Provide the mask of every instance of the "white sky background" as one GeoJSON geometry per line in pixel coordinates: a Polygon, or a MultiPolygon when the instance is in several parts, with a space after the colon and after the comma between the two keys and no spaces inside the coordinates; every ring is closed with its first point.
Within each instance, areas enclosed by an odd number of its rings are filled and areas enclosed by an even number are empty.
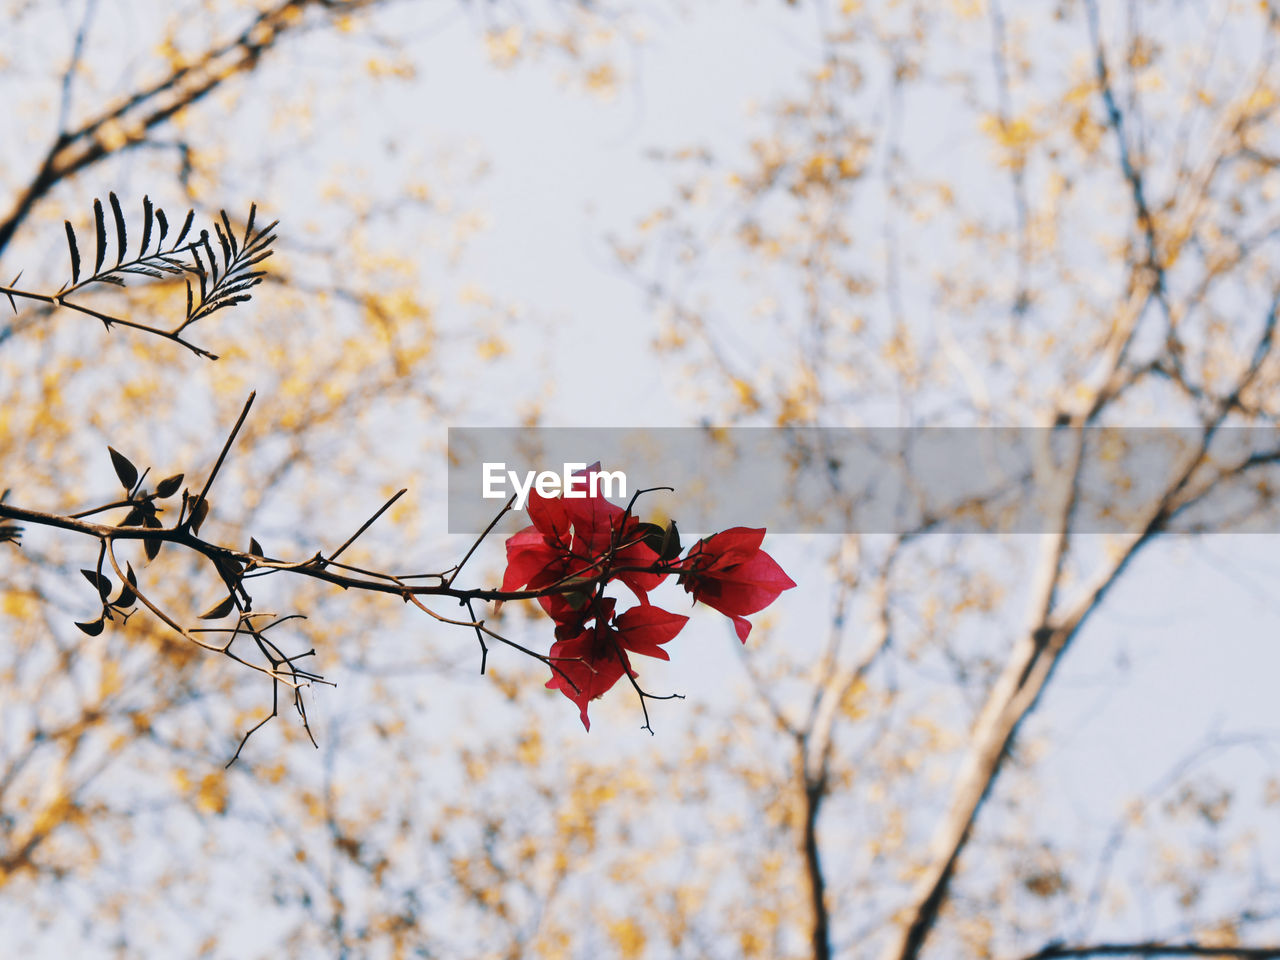
{"type": "MultiPolygon", "coordinates": [[[[633,288],[613,269],[601,235],[629,235],[638,219],[671,197],[668,169],[642,157],[646,150],[706,146],[719,155],[739,156],[749,138],[764,131],[750,108],[793,91],[818,48],[813,10],[790,11],[777,4],[705,4],[689,17],[673,17],[637,52],[618,98],[610,103],[567,92],[541,64],[495,72],[468,37],[471,26],[459,21],[434,40],[411,108],[389,103],[383,108],[414,116],[441,138],[475,143],[494,164],[474,200],[492,219],[466,260],[499,299],[528,305],[530,322],[511,331],[516,356],[548,357],[556,376],[543,421],[549,425],[690,425],[706,412],[689,406],[678,364],[645,356],[654,329],[633,288]]],[[[1043,823],[1059,821],[1070,836],[1101,840],[1135,794],[1156,785],[1191,748],[1219,737],[1280,730],[1273,690],[1280,659],[1274,638],[1280,631],[1280,604],[1270,586],[1280,577],[1280,551],[1272,536],[1241,536],[1163,543],[1144,553],[1081,636],[1026,733],[1029,742],[1043,732],[1050,739],[1043,760],[1043,823]]],[[[792,632],[825,617],[825,570],[813,558],[823,542],[774,537],[769,546],[801,585],[779,604],[779,618],[792,632]]],[[[724,632],[720,625],[695,616],[666,682],[693,697],[717,698],[733,688],[709,690],[704,678],[723,676],[732,659],[727,638],[705,647],[697,642],[724,632]]],[[[623,708],[597,706],[593,737],[624,737],[633,720],[623,708]]],[[[1258,756],[1242,748],[1207,763],[1223,779],[1258,769],[1258,756]]],[[[479,378],[499,398],[509,394],[502,366],[479,378]]],[[[1259,820],[1259,847],[1274,852],[1278,835],[1273,824],[1259,820]]],[[[675,732],[682,706],[658,705],[660,723],[675,732]]],[[[500,413],[483,423],[506,424],[500,413]]],[[[914,117],[917,131],[931,126],[914,117]]]]}
{"type": "MultiPolygon", "coordinates": [[[[363,69],[344,38],[305,41],[278,57],[295,67],[287,77],[268,71],[282,96],[325,97],[311,105],[319,122],[330,108],[345,124],[280,144],[271,190],[279,205],[285,253],[314,208],[317,185],[297,172],[326,163],[332,150],[345,151],[376,194],[380,170],[421,163],[433,196],[482,214],[486,222],[453,266],[442,266],[449,238],[420,253],[426,296],[439,302],[442,327],[472,315],[457,305],[459,289],[474,283],[502,306],[515,306],[517,319],[500,327],[511,351],[496,364],[466,363],[465,425],[511,425],[522,419],[511,407],[537,395],[547,374],[555,386],[543,405],[543,423],[560,426],[692,426],[708,411],[693,406],[679,361],[652,353],[653,319],[634,286],[613,267],[604,234],[629,235],[638,218],[670,198],[670,171],[644,157],[646,150],[700,145],[736,157],[759,127],[749,108],[794,88],[816,49],[815,14],[774,3],[698,2],[695,13],[676,14],[657,2],[649,41],[618,61],[625,74],[617,97],[609,102],[565,87],[557,61],[494,69],[477,38],[477,17],[449,2],[438,17],[405,11],[383,19],[418,23],[423,35],[409,43],[417,79],[347,87],[333,77],[363,69]],[[437,182],[438,160],[450,156],[454,179],[437,182]],[[488,169],[473,181],[466,171],[480,160],[488,169]],[[402,143],[387,155],[388,130],[402,143]]],[[[1082,634],[1025,732],[1050,735],[1044,770],[1045,822],[1059,819],[1077,834],[1106,830],[1135,790],[1150,786],[1205,736],[1280,729],[1274,694],[1280,630],[1280,550],[1273,535],[1186,539],[1147,548],[1082,634]]],[[[734,694],[735,653],[719,616],[700,610],[678,642],[671,667],[643,665],[659,686],[711,701],[734,694]]],[[[778,602],[777,618],[795,632],[824,623],[828,600],[822,538],[772,538],[765,544],[800,585],[778,602]]],[[[617,690],[608,701],[594,704],[589,740],[567,699],[548,732],[605,752],[640,736],[638,708],[617,690]]],[[[329,717],[359,723],[358,682],[318,696],[319,737],[329,717]]],[[[678,737],[687,702],[654,707],[657,749],[678,737]]],[[[452,695],[482,713],[490,693],[466,661],[452,695]]],[[[104,0],[104,9],[126,14],[115,24],[104,14],[103,32],[127,27],[131,5],[104,0]]],[[[125,196],[129,183],[80,183],[84,199],[113,189],[125,196]]],[[[442,451],[446,424],[423,425],[424,445],[442,451]]],[[[25,169],[14,146],[4,150],[6,183],[25,169]]],[[[225,131],[231,167],[248,129],[225,131]]],[[[1261,843],[1274,851],[1280,831],[1260,819],[1261,843]]],[[[279,746],[265,736],[252,749],[271,751],[279,746]]],[[[443,686],[437,676],[398,681],[443,686]]],[[[1236,771],[1234,754],[1218,770],[1236,771]]]]}
{"type": "MultiPolygon", "coordinates": [[[[644,159],[645,150],[700,145],[734,156],[760,127],[751,108],[791,90],[816,49],[813,11],[794,12],[775,4],[708,3],[694,15],[666,18],[672,26],[638,51],[636,71],[611,103],[566,92],[552,71],[534,63],[496,72],[470,38],[472,26],[458,19],[435,39],[415,95],[423,125],[441,137],[477,143],[494,164],[474,200],[492,216],[490,229],[475,242],[466,262],[500,298],[531,306],[531,323],[513,331],[516,351],[545,349],[557,372],[554,394],[545,407],[547,425],[690,425],[704,413],[679,403],[679,375],[670,361],[600,363],[603,356],[633,357],[647,349],[653,327],[634,290],[612,267],[600,235],[632,231],[636,219],[668,199],[671,187],[662,165],[644,159]],[[541,317],[555,317],[548,346],[541,317]]],[[[1051,748],[1059,758],[1048,769],[1064,799],[1100,818],[1117,811],[1134,787],[1154,783],[1188,748],[1213,734],[1279,730],[1271,682],[1279,665],[1280,601],[1270,587],[1280,576],[1280,548],[1272,535],[1183,539],[1147,549],[1081,636],[1044,704],[1069,736],[1051,748]]],[[[787,616],[822,615],[823,571],[797,537],[769,542],[801,587],[784,598],[787,616]]],[[[692,680],[724,655],[718,646],[705,663],[684,661],[692,680]]],[[[505,372],[494,372],[493,394],[506,396],[505,372]]],[[[379,108],[403,111],[398,102],[379,108]]]]}

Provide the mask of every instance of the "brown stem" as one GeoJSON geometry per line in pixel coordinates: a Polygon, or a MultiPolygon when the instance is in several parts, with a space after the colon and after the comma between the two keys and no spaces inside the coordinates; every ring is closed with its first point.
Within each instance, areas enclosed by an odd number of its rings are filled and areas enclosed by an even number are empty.
{"type": "Polygon", "coordinates": [[[1053,960],[1097,956],[1191,957],[1238,958],[1242,960],[1277,960],[1280,956],[1280,946],[1249,947],[1245,946],[1216,946],[1194,943],[1168,944],[1148,941],[1135,943],[1105,943],[1089,945],[1069,946],[1061,944],[1052,944],[1023,960],[1053,960]]]}
{"type": "Polygon", "coordinates": [[[167,77],[129,96],[91,118],[75,130],[60,130],[36,173],[0,225],[0,254],[6,249],[13,235],[37,205],[58,183],[115,152],[138,144],[144,133],[160,125],[186,107],[196,103],[230,78],[255,68],[264,52],[274,45],[282,34],[303,26],[307,18],[298,15],[309,5],[328,6],[317,0],[285,0],[258,14],[234,40],[211,48],[191,62],[174,68],[167,77]],[[120,147],[108,146],[102,130],[113,123],[136,133],[133,140],[120,147]]]}
{"type": "Polygon", "coordinates": [[[826,902],[826,885],[821,863],[817,831],[817,823],[822,802],[826,792],[825,784],[821,781],[815,782],[806,779],[803,792],[804,812],[804,826],[802,846],[811,911],[811,939],[813,960],[831,960],[830,917],[826,902]]]}

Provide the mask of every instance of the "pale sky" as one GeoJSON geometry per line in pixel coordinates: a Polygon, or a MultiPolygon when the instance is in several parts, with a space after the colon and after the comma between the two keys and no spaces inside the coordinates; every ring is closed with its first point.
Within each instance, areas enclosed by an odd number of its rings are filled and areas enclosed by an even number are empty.
{"type": "MultiPolygon", "coordinates": [[[[417,78],[358,88],[342,79],[362,73],[363,63],[346,55],[343,37],[310,42],[265,72],[282,96],[302,90],[321,123],[295,150],[281,144],[271,186],[283,224],[281,246],[301,241],[320,185],[308,171],[327,166],[333,152],[347,157],[376,196],[382,172],[419,164],[433,195],[478,214],[477,229],[454,266],[443,267],[449,228],[441,217],[438,244],[420,252],[425,296],[441,303],[442,323],[471,316],[457,302],[470,286],[516,309],[516,321],[500,326],[511,352],[491,365],[466,360],[469,380],[456,393],[466,404],[466,426],[517,425],[510,401],[538,395],[545,378],[554,385],[543,406],[543,424],[578,426],[689,426],[707,413],[694,404],[680,361],[653,353],[654,319],[635,289],[614,267],[604,235],[628,236],[640,217],[671,198],[670,173],[645,153],[696,145],[736,158],[763,128],[752,108],[795,88],[817,49],[815,14],[770,3],[745,4],[716,0],[679,14],[655,3],[649,41],[619,58],[623,82],[611,100],[578,90],[555,60],[494,69],[469,15],[418,16],[410,5],[384,18],[391,32],[398,22],[414,22],[424,35],[409,44],[417,78]],[[342,126],[323,126],[326,110],[343,119],[342,126]],[[481,162],[487,169],[473,180],[468,172],[481,162]]],[[[1042,762],[1045,823],[1060,821],[1080,835],[1102,836],[1135,789],[1147,789],[1208,734],[1280,733],[1273,688],[1280,669],[1279,547],[1274,535],[1168,540],[1146,549],[1083,632],[1025,731],[1028,741],[1051,736],[1042,762]]],[[[721,702],[742,692],[735,645],[722,618],[702,611],[680,637],[681,651],[670,665],[644,663],[651,688],[683,692],[689,700],[653,706],[658,750],[677,745],[691,701],[721,702]]],[[[830,591],[824,559],[830,539],[780,536],[765,545],[799,585],[772,608],[778,637],[807,634],[826,623],[830,591]]],[[[607,754],[642,737],[637,704],[617,694],[592,706],[593,732],[584,735],[572,704],[549,713],[547,736],[607,754]]],[[[435,716],[455,705],[482,715],[500,696],[475,674],[467,640],[449,637],[460,677],[422,715],[435,716]]],[[[370,684],[356,679],[318,694],[313,710],[322,743],[336,722],[356,726],[374,708],[358,700],[370,684]]],[[[267,125],[260,115],[238,113],[246,128],[225,131],[230,168],[259,155],[248,147],[250,133],[267,125]]],[[[441,478],[445,427],[424,426],[424,446],[433,446],[441,478]]],[[[1276,863],[1280,831],[1259,820],[1260,845],[1276,863]]],[[[22,169],[21,147],[2,152],[7,179],[22,169]]],[[[130,28],[130,16],[103,17],[102,36],[130,28]]],[[[499,570],[501,553],[496,543],[476,567],[499,570]]],[[[284,747],[266,735],[253,748],[260,756],[284,747]]],[[[735,276],[717,278],[728,300],[738,296],[735,276]]],[[[400,653],[421,639],[397,636],[389,648],[400,653]]],[[[686,612],[683,595],[671,588],[670,608],[686,612]]],[[[1216,769],[1230,773],[1239,759],[1234,754],[1216,769]]],[[[78,186],[85,196],[96,195],[97,181],[78,186]]],[[[31,72],[44,76],[48,67],[37,56],[31,72]]]]}

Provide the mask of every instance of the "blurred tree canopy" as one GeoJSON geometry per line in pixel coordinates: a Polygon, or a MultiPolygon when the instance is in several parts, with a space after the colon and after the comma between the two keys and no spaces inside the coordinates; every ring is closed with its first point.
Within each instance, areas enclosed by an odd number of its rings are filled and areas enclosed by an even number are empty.
{"type": "MultiPolygon", "coordinates": [[[[647,212],[592,243],[651,347],[594,372],[620,384],[644,370],[665,386],[683,421],[769,426],[1039,426],[1068,441],[1053,531],[1033,536],[888,533],[815,537],[779,558],[800,584],[736,654],[737,639],[709,631],[684,701],[664,706],[657,738],[602,723],[587,741],[524,658],[497,658],[477,677],[475,641],[387,598],[305,581],[267,581],[265,604],[308,613],[287,628],[336,686],[313,700],[319,753],[296,722],[271,723],[231,769],[222,764],[271,691],[141,615],[89,637],[72,625],[98,616],[83,541],[32,527],[0,547],[0,926],[24,956],[865,957],[1280,956],[1276,732],[1227,718],[1184,739],[1167,717],[1204,708],[1213,672],[1230,675],[1243,710],[1268,654],[1258,634],[1203,636],[1209,655],[1142,654],[1115,611],[1179,605],[1143,567],[1207,543],[1256,559],[1271,540],[1194,539],[1196,508],[1231,483],[1254,492],[1242,526],[1273,511],[1274,456],[1219,460],[1214,445],[1227,429],[1274,426],[1278,406],[1280,9],[1270,3],[726,0],[712,4],[529,0],[10,3],[1,65],[9,108],[0,120],[0,280],[53,291],[68,276],[65,219],[90,260],[94,196],[196,211],[205,222],[258,205],[282,221],[276,255],[251,304],[202,319],[197,338],[218,360],[45,304],[22,303],[0,326],[0,487],[25,506],[71,512],[115,489],[106,443],[164,476],[210,464],[251,390],[264,413],[244,421],[205,525],[222,540],[301,557],[335,547],[411,476],[414,488],[344,559],[443,567],[440,423],[538,424],[552,382],[572,392],[581,355],[541,357],[529,350],[559,319],[509,302],[467,259],[487,227],[482,185],[523,160],[432,139],[432,117],[404,114],[426,82],[470,110],[469,89],[435,67],[461,35],[510,84],[551,76],[547,118],[565,101],[594,97],[602,116],[644,111],[647,56],[703,42],[706,57],[782,35],[791,53],[769,97],[701,141],[650,149],[648,181],[609,180],[609,194],[641,195],[647,212]],[[1075,526],[1090,426],[1179,425],[1198,439],[1191,455],[1136,506],[1134,532],[1104,536],[1075,526]],[[1136,757],[1171,756],[1153,776],[1142,762],[1067,763],[1068,747],[1083,731],[1136,757]],[[1081,688],[1124,709],[1081,704],[1081,688]]],[[[163,603],[197,612],[226,594],[198,563],[166,549],[141,573],[163,603]]],[[[103,294],[131,318],[181,311],[182,282],[164,278],[103,294]]],[[[523,602],[491,619],[533,645],[546,631],[523,602]]],[[[686,61],[691,104],[712,76],[686,61]]],[[[1156,619],[1141,636],[1159,641],[1177,626],[1156,619]]],[[[534,265],[565,255],[550,245],[527,253],[534,265]]]]}

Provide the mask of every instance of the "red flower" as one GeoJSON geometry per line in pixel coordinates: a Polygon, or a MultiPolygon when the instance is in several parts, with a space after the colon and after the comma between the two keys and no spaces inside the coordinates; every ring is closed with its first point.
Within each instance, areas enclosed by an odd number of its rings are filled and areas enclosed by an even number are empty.
{"type": "Polygon", "coordinates": [[[668,660],[669,656],[661,646],[675,637],[687,621],[687,617],[670,613],[652,605],[636,606],[614,618],[613,613],[615,602],[612,598],[603,598],[595,612],[595,624],[574,637],[556,642],[550,650],[556,669],[545,687],[558,690],[579,706],[581,719],[588,732],[591,727],[587,711],[590,701],[603,695],[625,674],[636,677],[627,652],[668,660]]]}
{"type": "MultiPolygon", "coordinates": [[[[692,597],[729,616],[744,643],[752,627],[744,616],[761,610],[795,584],[761,547],[765,530],[737,527],[714,535],[694,545],[683,559],[675,560],[681,548],[672,523],[667,529],[640,521],[601,495],[548,498],[532,491],[526,507],[532,524],[506,540],[508,563],[501,591],[553,591],[536,599],[555,623],[555,640],[550,651],[552,675],[545,686],[557,690],[578,705],[583,724],[589,731],[588,705],[626,676],[637,679],[629,657],[634,654],[670,659],[663,646],[679,633],[689,618],[650,605],[647,595],[673,571],[692,597]],[[603,587],[615,579],[627,584],[641,604],[615,616],[616,599],[603,596],[603,587]]],[[[597,462],[584,473],[600,470],[597,462]]]]}
{"type": "MultiPolygon", "coordinates": [[[[596,578],[613,566],[649,567],[659,561],[656,553],[639,539],[639,521],[600,495],[577,498],[546,498],[531,490],[526,508],[533,525],[514,534],[506,542],[508,562],[501,589],[507,591],[521,589],[538,590],[575,577],[596,578]]],[[[581,597],[571,599],[571,588],[564,593],[538,597],[539,604],[558,623],[578,626],[583,622],[581,597]]],[[[665,579],[665,575],[627,571],[615,577],[628,586],[642,603],[648,604],[647,594],[665,579]]],[[[599,469],[598,462],[584,471],[588,474],[599,469]]]]}
{"type": "MultiPolygon", "coordinates": [[[[526,587],[537,590],[590,569],[590,561],[574,561],[572,547],[573,538],[571,524],[560,500],[543,498],[534,493],[530,497],[527,509],[533,524],[510,537],[506,543],[508,562],[501,588],[504,592],[526,587]]],[[[538,597],[538,601],[553,619],[572,608],[562,595],[538,597]]]]}
{"type": "Polygon", "coordinates": [[[743,616],[760,611],[773,602],[782,591],[796,586],[771,556],[760,549],[766,530],[735,527],[712,536],[694,545],[680,564],[680,581],[696,602],[702,602],[733,619],[738,638],[745,643],[752,626],[743,616]]]}

